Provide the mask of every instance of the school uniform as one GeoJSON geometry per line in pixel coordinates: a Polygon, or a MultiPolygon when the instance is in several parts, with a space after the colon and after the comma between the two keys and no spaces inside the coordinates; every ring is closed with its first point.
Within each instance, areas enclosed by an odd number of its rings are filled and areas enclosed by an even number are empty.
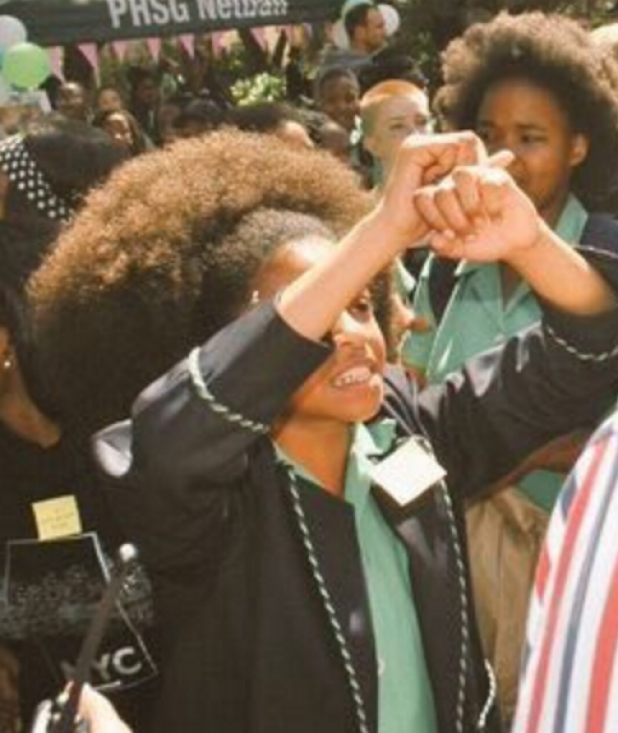
{"type": "MultiPolygon", "coordinates": [[[[354,502],[333,497],[296,472],[275,449],[267,431],[295,391],[330,354],[330,346],[306,340],[291,329],[267,303],[230,325],[142,393],[129,420],[102,431],[93,443],[111,501],[124,528],[138,544],[153,581],[159,621],[166,638],[163,693],[155,718],[157,731],[241,733],[379,732],[384,639],[377,644],[373,613],[382,613],[371,597],[371,581],[354,502]]],[[[540,329],[509,344],[503,352],[478,359],[463,374],[419,396],[400,370],[388,370],[384,406],[375,422],[395,421],[395,438],[386,453],[409,434],[428,440],[448,477],[407,508],[398,508],[374,485],[370,497],[405,555],[404,565],[422,648],[410,663],[426,673],[435,729],[441,733],[476,730],[499,731],[498,713],[491,701],[491,681],[480,651],[468,589],[461,502],[511,468],[518,460],[567,426],[596,419],[615,382],[616,357],[607,353],[618,343],[618,312],[591,318],[573,318],[555,312],[548,315],[552,336],[543,337],[540,329]]]]}
{"type": "MultiPolygon", "coordinates": [[[[502,707],[506,718],[512,717],[517,697],[518,679],[525,629],[525,619],[535,567],[551,510],[565,478],[564,473],[542,469],[534,471],[518,480],[517,484],[477,502],[466,513],[475,597],[483,644],[497,674],[502,707]]],[[[460,368],[472,356],[500,344],[540,320],[542,313],[537,297],[525,281],[520,281],[508,301],[504,302],[499,263],[480,264],[461,261],[455,270],[452,282],[452,293],[439,320],[433,312],[442,265],[431,258],[423,271],[415,297],[415,311],[433,326],[428,332],[411,334],[407,340],[406,358],[410,363],[424,370],[429,384],[439,383],[460,368]]],[[[618,224],[605,214],[589,214],[574,195],[569,195],[554,230],[566,242],[578,247],[584,257],[590,256],[588,247],[618,252],[618,224]]]]}
{"type": "MultiPolygon", "coordinates": [[[[455,272],[455,285],[452,296],[438,324],[432,307],[429,281],[431,274],[433,257],[429,259],[421,275],[414,302],[415,314],[432,325],[428,332],[409,334],[403,348],[403,358],[406,363],[423,370],[429,383],[437,383],[461,368],[468,359],[490,348],[497,347],[524,329],[540,321],[542,312],[536,296],[525,281],[520,281],[507,303],[503,299],[499,264],[461,262],[455,272]]],[[[565,478],[564,474],[539,469],[521,480],[519,487],[526,498],[546,512],[550,512],[565,478]]],[[[556,233],[565,241],[575,246],[580,242],[591,216],[572,193],[568,198],[555,227],[556,233]]],[[[613,241],[590,242],[618,253],[618,225],[614,224],[613,241]]]]}

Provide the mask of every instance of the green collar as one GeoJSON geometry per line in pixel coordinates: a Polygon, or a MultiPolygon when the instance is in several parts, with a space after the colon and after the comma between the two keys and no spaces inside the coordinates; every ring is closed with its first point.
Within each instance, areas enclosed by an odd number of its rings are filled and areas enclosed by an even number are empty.
{"type": "MultiPolygon", "coordinates": [[[[358,423],[351,426],[351,438],[346,469],[345,488],[347,493],[350,471],[356,473],[355,462],[370,462],[369,458],[382,456],[389,450],[393,443],[396,435],[396,422],[390,418],[384,418],[368,424],[358,423]]],[[[277,443],[273,442],[277,458],[279,460],[292,469],[297,476],[317,486],[323,488],[319,481],[299,463],[289,456],[277,443]]]]}

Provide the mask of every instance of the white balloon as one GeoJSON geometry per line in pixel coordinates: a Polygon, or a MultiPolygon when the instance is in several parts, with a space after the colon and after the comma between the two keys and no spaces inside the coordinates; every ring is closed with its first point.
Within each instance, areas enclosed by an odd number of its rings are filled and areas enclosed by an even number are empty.
{"type": "Polygon", "coordinates": [[[0,15],[0,49],[4,51],[19,43],[24,43],[27,39],[27,30],[21,21],[13,16],[5,15],[0,15]]]}

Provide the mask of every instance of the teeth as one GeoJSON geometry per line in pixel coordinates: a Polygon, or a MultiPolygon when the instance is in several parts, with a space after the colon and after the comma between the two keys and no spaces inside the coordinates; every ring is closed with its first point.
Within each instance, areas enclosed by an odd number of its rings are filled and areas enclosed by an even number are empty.
{"type": "Polygon", "coordinates": [[[371,378],[371,370],[365,366],[353,368],[339,375],[334,381],[334,387],[343,387],[366,382],[371,378]]]}

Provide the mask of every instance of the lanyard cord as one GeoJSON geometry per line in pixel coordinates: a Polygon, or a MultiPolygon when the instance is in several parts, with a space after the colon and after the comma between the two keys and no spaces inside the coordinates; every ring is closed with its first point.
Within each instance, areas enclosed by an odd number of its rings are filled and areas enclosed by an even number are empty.
{"type": "Polygon", "coordinates": [[[364,701],[357,675],[343,630],[340,623],[323,575],[320,569],[319,562],[301,501],[294,470],[287,466],[287,472],[289,480],[289,488],[295,514],[312,575],[316,584],[342,659],[353,700],[359,733],[369,733],[364,701]]]}
{"type": "Polygon", "coordinates": [[[467,671],[467,662],[469,647],[469,618],[467,602],[467,579],[458,529],[455,518],[452,501],[445,482],[441,480],[440,489],[447,512],[450,532],[455,555],[460,603],[461,645],[460,652],[456,709],[456,733],[464,733],[465,694],[467,671]]]}

